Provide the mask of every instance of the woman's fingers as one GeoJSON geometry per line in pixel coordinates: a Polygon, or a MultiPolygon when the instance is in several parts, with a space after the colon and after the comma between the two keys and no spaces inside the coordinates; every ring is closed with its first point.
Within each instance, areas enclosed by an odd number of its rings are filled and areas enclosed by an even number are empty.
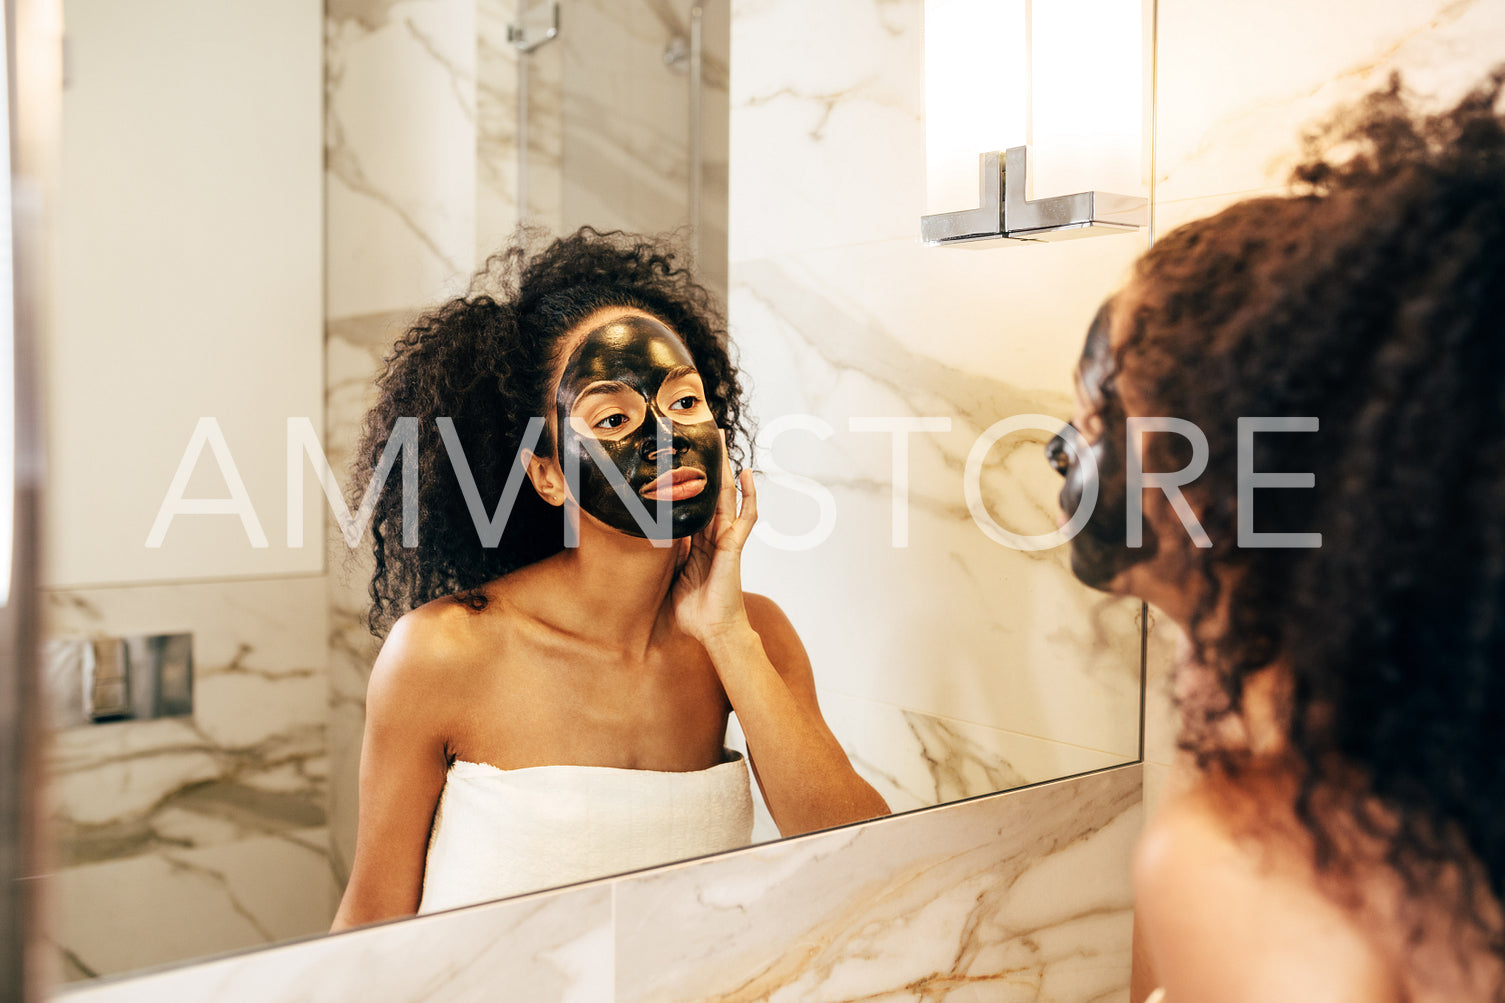
{"type": "Polygon", "coordinates": [[[720,481],[720,494],[718,500],[718,516],[723,514],[730,519],[734,519],[736,515],[736,489],[732,474],[725,430],[720,428],[719,432],[722,443],[722,467],[720,481]]]}
{"type": "Polygon", "coordinates": [[[739,548],[748,538],[757,520],[757,499],[753,471],[745,469],[740,472],[738,479],[742,497],[741,508],[734,526],[739,548]]]}

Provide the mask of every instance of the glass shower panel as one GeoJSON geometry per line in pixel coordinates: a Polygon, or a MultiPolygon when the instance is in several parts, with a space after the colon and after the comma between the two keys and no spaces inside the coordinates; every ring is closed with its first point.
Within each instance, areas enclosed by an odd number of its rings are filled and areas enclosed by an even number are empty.
{"type": "Polygon", "coordinates": [[[583,225],[648,233],[676,232],[682,246],[698,245],[702,278],[723,297],[726,290],[726,246],[730,20],[727,0],[671,5],[657,0],[562,0],[558,38],[522,56],[527,66],[527,136],[526,220],[564,234],[583,225]],[[691,220],[691,170],[697,159],[700,165],[699,220],[691,220]],[[700,20],[700,45],[692,45],[692,21],[700,20]],[[692,128],[691,113],[698,106],[698,128],[692,128]],[[699,74],[691,63],[699,51],[699,74]]]}

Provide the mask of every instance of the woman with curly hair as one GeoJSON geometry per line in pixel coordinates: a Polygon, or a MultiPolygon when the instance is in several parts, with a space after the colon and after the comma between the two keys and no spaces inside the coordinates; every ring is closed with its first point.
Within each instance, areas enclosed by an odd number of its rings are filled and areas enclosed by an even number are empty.
{"type": "Polygon", "coordinates": [[[1156,243],[1092,327],[1078,373],[1079,429],[1093,462],[1057,439],[1051,459],[1066,476],[1061,507],[1074,511],[1095,466],[1103,500],[1073,545],[1073,569],[1089,585],[1148,600],[1184,628],[1187,643],[1176,677],[1184,764],[1144,835],[1135,861],[1138,930],[1167,1001],[1455,1001],[1505,999],[1505,746],[1505,120],[1497,110],[1505,68],[1451,110],[1428,117],[1412,111],[1395,78],[1313,140],[1291,196],[1249,200],[1175,230],[1156,243]],[[1135,546],[1128,491],[1135,471],[1169,474],[1179,493],[1153,485],[1143,496],[1143,539],[1135,546]]]}
{"type": "Polygon", "coordinates": [[[417,420],[417,533],[405,522],[403,491],[382,491],[373,510],[372,630],[386,636],[368,687],[356,855],[335,928],[596,877],[745,844],[752,828],[748,765],[782,834],[794,834],[887,813],[883,800],[855,772],[819,713],[809,660],[790,622],[772,601],[740,589],[740,553],[757,516],[751,471],[732,472],[747,436],[740,383],[711,296],[667,250],[647,240],[585,228],[531,255],[521,243],[499,256],[479,289],[422,317],[389,354],[354,463],[355,497],[394,466],[388,439],[417,420]],[[732,710],[746,735],[750,764],[723,748],[732,710]]]}

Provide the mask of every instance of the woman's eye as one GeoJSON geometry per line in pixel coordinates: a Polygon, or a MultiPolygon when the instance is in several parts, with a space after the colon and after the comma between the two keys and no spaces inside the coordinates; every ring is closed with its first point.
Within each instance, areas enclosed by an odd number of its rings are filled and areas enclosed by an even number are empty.
{"type": "Polygon", "coordinates": [[[670,410],[674,409],[691,410],[699,402],[699,398],[693,395],[687,395],[675,400],[670,406],[670,410]]]}
{"type": "Polygon", "coordinates": [[[595,427],[601,428],[614,429],[619,427],[626,422],[627,418],[626,414],[617,413],[608,416],[597,422],[595,427]]]}
{"type": "Polygon", "coordinates": [[[1055,471],[1063,476],[1068,475],[1071,464],[1071,458],[1067,444],[1064,437],[1058,435],[1049,442],[1046,448],[1046,455],[1048,463],[1055,471]]]}

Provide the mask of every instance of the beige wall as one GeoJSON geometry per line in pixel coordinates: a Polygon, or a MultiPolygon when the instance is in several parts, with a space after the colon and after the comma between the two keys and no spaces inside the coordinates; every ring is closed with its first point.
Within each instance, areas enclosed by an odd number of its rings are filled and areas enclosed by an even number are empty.
{"type": "MultiPolygon", "coordinates": [[[[319,546],[287,547],[285,419],[322,416],[320,4],[306,0],[205,4],[172,0],[123,5],[102,0],[70,0],[65,11],[67,46],[53,290],[56,323],[44,346],[48,476],[42,582],[53,587],[321,572],[319,546]],[[177,516],[159,549],[144,545],[200,416],[216,417],[268,542],[253,548],[239,518],[228,515],[177,516]]],[[[187,498],[225,498],[225,482],[207,450],[189,483],[187,498]]],[[[301,507],[310,544],[322,534],[320,499],[310,496],[301,507]]]]}

